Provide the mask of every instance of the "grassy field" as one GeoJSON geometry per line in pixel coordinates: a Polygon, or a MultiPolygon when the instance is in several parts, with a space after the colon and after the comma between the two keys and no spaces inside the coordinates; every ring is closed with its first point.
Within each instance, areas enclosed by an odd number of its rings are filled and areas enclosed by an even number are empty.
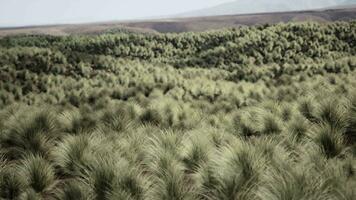
{"type": "Polygon", "coordinates": [[[356,21],[348,22],[312,23],[292,23],[273,25],[261,25],[236,29],[225,29],[200,33],[160,34],[115,32],[93,36],[19,36],[0,38],[0,199],[123,200],[231,200],[250,199],[273,200],[354,200],[356,196],[356,21]]]}

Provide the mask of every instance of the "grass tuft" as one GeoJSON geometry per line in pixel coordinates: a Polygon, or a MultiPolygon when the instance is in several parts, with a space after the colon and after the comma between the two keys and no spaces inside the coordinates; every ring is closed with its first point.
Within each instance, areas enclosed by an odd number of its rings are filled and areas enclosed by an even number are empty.
{"type": "Polygon", "coordinates": [[[66,183],[65,184],[63,188],[63,189],[58,191],[56,197],[59,200],[86,200],[91,199],[89,190],[86,185],[78,181],[70,181],[66,183]]]}
{"type": "Polygon", "coordinates": [[[177,134],[172,132],[163,132],[156,137],[152,139],[152,141],[149,152],[150,156],[146,162],[148,162],[149,171],[152,173],[152,186],[149,192],[149,198],[154,199],[169,200],[167,199],[178,200],[188,199],[192,198],[192,189],[189,185],[189,179],[186,177],[185,172],[186,170],[183,164],[179,159],[178,151],[180,143],[181,142],[177,134]]]}
{"type": "Polygon", "coordinates": [[[303,117],[301,116],[297,116],[299,117],[296,117],[288,124],[287,129],[289,135],[290,133],[290,136],[298,141],[299,141],[308,135],[307,134],[307,133],[310,127],[310,125],[307,120],[303,117]]]}
{"type": "Polygon", "coordinates": [[[85,165],[88,165],[89,159],[88,155],[89,147],[89,142],[90,136],[84,135],[80,135],[76,136],[68,136],[60,143],[58,145],[52,152],[52,156],[55,164],[58,168],[60,173],[65,175],[72,176],[78,176],[83,168],[85,168],[85,165]]]}
{"type": "Polygon", "coordinates": [[[146,184],[146,180],[140,175],[139,171],[132,167],[128,165],[128,162],[124,159],[117,159],[116,161],[110,160],[104,157],[99,157],[95,159],[95,160],[93,165],[84,173],[88,175],[87,183],[92,189],[94,199],[103,200],[110,199],[131,199],[136,200],[143,199],[145,195],[146,184]]]}
{"type": "Polygon", "coordinates": [[[24,177],[26,185],[35,191],[35,192],[40,193],[48,192],[50,190],[55,186],[56,182],[55,172],[54,169],[50,163],[42,157],[40,156],[29,155],[23,160],[19,166],[19,169],[20,175],[24,177]]]}
{"type": "Polygon", "coordinates": [[[23,192],[25,188],[25,180],[17,172],[11,165],[6,166],[8,167],[2,166],[0,169],[0,199],[8,199],[13,200],[18,199],[23,192]]]}
{"type": "Polygon", "coordinates": [[[5,149],[6,157],[9,159],[17,159],[23,156],[28,153],[37,154],[43,156],[47,156],[49,152],[54,140],[59,137],[57,128],[56,119],[52,113],[49,113],[43,110],[44,111],[37,111],[33,113],[17,113],[13,116],[9,118],[7,122],[5,122],[5,126],[1,135],[0,136],[0,145],[5,149]]]}
{"type": "Polygon", "coordinates": [[[214,163],[213,168],[203,168],[199,173],[200,192],[201,190],[203,192],[199,196],[215,199],[248,199],[254,196],[252,191],[256,186],[255,182],[258,182],[260,174],[264,167],[263,166],[261,154],[255,151],[253,147],[249,144],[236,139],[235,142],[222,148],[213,162],[214,163]]]}
{"type": "Polygon", "coordinates": [[[264,117],[263,115],[262,127],[262,131],[261,129],[262,134],[268,135],[273,134],[278,134],[282,132],[282,126],[280,120],[275,116],[269,113],[267,113],[264,117]]]}
{"type": "Polygon", "coordinates": [[[300,100],[299,99],[299,103],[298,108],[301,114],[310,121],[313,122],[317,121],[316,120],[315,114],[317,107],[316,109],[315,103],[312,99],[308,98],[304,98],[300,100]]]}
{"type": "Polygon", "coordinates": [[[207,132],[198,133],[192,132],[191,135],[187,136],[188,138],[187,140],[183,141],[183,149],[181,150],[181,154],[182,160],[185,165],[187,169],[190,173],[197,171],[198,168],[208,161],[210,152],[212,150],[213,146],[212,142],[210,139],[210,134],[209,136],[207,132]]]}
{"type": "Polygon", "coordinates": [[[342,100],[338,100],[333,98],[329,98],[329,99],[322,101],[319,106],[317,110],[317,117],[320,121],[322,123],[326,123],[330,125],[333,129],[343,130],[347,127],[348,123],[348,118],[346,110],[346,106],[345,103],[339,102],[342,100]]]}
{"type": "Polygon", "coordinates": [[[342,133],[340,133],[340,131],[333,128],[330,125],[326,124],[321,124],[323,125],[318,125],[313,132],[314,138],[314,142],[319,145],[319,146],[322,150],[327,158],[333,158],[339,155],[343,151],[344,147],[344,141],[342,133]]]}

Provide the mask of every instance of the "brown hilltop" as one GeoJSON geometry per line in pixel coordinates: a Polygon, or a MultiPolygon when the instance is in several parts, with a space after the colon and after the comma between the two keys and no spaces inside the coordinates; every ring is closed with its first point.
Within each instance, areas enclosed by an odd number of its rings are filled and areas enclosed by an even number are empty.
{"type": "Polygon", "coordinates": [[[349,6],[346,8],[331,8],[324,10],[298,11],[290,12],[265,13],[253,14],[231,15],[216,16],[200,17],[180,18],[149,20],[136,21],[112,22],[95,23],[59,25],[37,26],[13,28],[0,28],[0,36],[27,34],[35,35],[39,34],[60,35],[83,34],[98,34],[110,31],[142,32],[146,33],[169,32],[205,31],[214,29],[254,25],[267,23],[272,24],[283,22],[300,21],[315,21],[320,22],[356,20],[356,6],[349,6]]]}

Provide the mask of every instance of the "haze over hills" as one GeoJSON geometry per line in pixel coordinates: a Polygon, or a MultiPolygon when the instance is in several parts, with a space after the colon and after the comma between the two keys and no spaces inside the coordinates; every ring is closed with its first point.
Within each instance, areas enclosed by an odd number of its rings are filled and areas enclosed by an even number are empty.
{"type": "Polygon", "coordinates": [[[191,17],[204,16],[227,15],[241,14],[256,13],[277,12],[309,10],[331,7],[347,6],[348,5],[356,4],[356,0],[298,0],[298,3],[294,0],[253,0],[255,1],[247,0],[236,0],[231,2],[220,4],[220,5],[204,9],[192,11],[176,15],[179,17],[191,17]]]}
{"type": "MultiPolygon", "coordinates": [[[[158,33],[173,32],[177,33],[191,31],[196,32],[216,29],[255,25],[258,24],[274,24],[282,22],[290,22],[313,21],[322,22],[345,21],[356,20],[356,4],[356,0],[337,0],[333,1],[327,0],[323,3],[323,8],[319,8],[320,4],[305,4],[301,3],[301,5],[307,5],[303,11],[276,11],[279,8],[292,9],[288,4],[278,0],[281,4],[272,4],[265,8],[264,13],[259,12],[248,14],[231,14],[234,8],[232,5],[239,5],[246,4],[246,11],[252,9],[256,2],[250,2],[251,5],[247,6],[247,0],[242,0],[218,6],[223,13],[222,7],[230,5],[230,11],[224,11],[224,15],[203,16],[205,12],[201,11],[200,16],[185,17],[179,16],[171,18],[123,21],[113,21],[92,23],[78,24],[51,25],[45,26],[35,26],[12,28],[0,28],[0,37],[12,35],[61,35],[84,34],[97,34],[121,31],[129,32],[152,33],[158,33]],[[318,8],[314,9],[308,9],[313,6],[318,8]],[[272,12],[274,9],[276,12],[272,12]]],[[[261,6],[263,2],[267,3],[267,0],[257,0],[261,6]]],[[[291,0],[285,0],[286,2],[291,0]]]]}

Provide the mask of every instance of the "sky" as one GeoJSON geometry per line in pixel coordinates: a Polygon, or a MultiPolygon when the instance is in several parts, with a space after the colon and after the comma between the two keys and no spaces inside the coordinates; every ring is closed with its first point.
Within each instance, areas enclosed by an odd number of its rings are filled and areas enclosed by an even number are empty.
{"type": "Polygon", "coordinates": [[[68,23],[97,22],[111,20],[141,19],[146,17],[165,16],[213,6],[232,0],[0,0],[0,27],[35,25],[49,24],[68,23]]]}

